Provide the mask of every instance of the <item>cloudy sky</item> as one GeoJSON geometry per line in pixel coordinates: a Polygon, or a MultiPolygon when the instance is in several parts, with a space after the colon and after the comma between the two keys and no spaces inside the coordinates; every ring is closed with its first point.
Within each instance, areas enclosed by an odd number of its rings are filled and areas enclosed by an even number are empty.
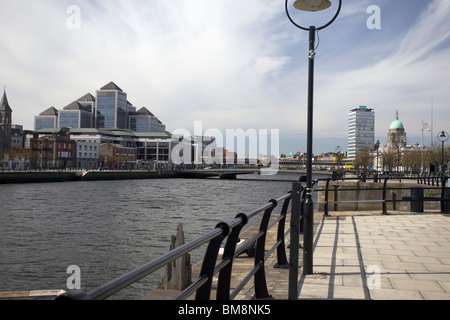
{"type": "MultiPolygon", "coordinates": [[[[0,0],[0,85],[5,86],[10,104],[13,109],[13,122],[34,130],[33,117],[51,106],[61,109],[76,99],[89,92],[95,95],[95,91],[112,80],[128,94],[128,99],[137,107],[147,107],[166,124],[169,131],[181,128],[192,130],[195,121],[203,121],[203,129],[280,129],[280,153],[306,151],[307,64],[308,33],[294,27],[286,17],[283,0],[84,0],[0,0]]],[[[316,55],[314,127],[314,153],[333,151],[336,145],[347,148],[347,121],[349,109],[362,105],[374,108],[376,113],[376,138],[385,144],[390,124],[398,111],[407,131],[409,143],[420,142],[422,121],[433,122],[433,135],[442,130],[450,130],[450,0],[344,0],[341,14],[331,26],[319,32],[316,55]]],[[[292,13],[293,18],[301,25],[320,25],[336,7],[335,0],[327,13],[292,13]]],[[[425,142],[429,144],[431,134],[425,131],[425,142]]]]}

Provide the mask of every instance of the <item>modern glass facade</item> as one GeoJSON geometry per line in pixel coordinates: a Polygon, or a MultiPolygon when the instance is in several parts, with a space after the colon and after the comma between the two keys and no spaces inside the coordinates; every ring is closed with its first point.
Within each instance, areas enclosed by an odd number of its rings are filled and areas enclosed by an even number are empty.
{"type": "Polygon", "coordinates": [[[90,128],[91,126],[91,115],[89,112],[77,111],[60,111],[59,118],[59,127],[62,128],[90,128]]]}
{"type": "Polygon", "coordinates": [[[97,94],[97,99],[96,103],[97,107],[97,128],[115,128],[116,116],[115,118],[116,108],[116,92],[105,92],[99,91],[97,94]]]}
{"type": "Polygon", "coordinates": [[[148,117],[131,117],[130,122],[130,130],[137,132],[151,132],[150,129],[150,118],[148,117]]]}
{"type": "Polygon", "coordinates": [[[349,114],[348,127],[348,159],[352,161],[355,160],[357,153],[365,147],[373,147],[375,138],[375,113],[373,109],[363,106],[358,107],[358,108],[351,110],[349,114]]]}
{"type": "Polygon", "coordinates": [[[52,128],[56,128],[57,126],[57,118],[56,116],[50,117],[39,116],[35,117],[35,130],[45,129],[52,128]]]}
{"type": "Polygon", "coordinates": [[[120,129],[129,130],[137,132],[165,132],[165,126],[148,110],[144,106],[138,113],[135,106],[128,101],[126,92],[112,82],[111,82],[96,91],[95,97],[89,93],[71,103],[62,110],[57,110],[53,106],[35,117],[35,130],[51,128],[91,128],[120,129]]]}
{"type": "Polygon", "coordinates": [[[127,105],[127,96],[125,93],[118,91],[117,94],[117,120],[116,127],[122,129],[126,129],[127,127],[128,114],[127,105]]]}
{"type": "Polygon", "coordinates": [[[59,123],[60,123],[59,126],[61,128],[78,128],[79,126],[79,115],[77,112],[73,112],[67,113],[60,112],[59,123]]]}
{"type": "Polygon", "coordinates": [[[97,92],[97,128],[109,128],[126,129],[127,127],[128,114],[127,109],[127,94],[119,91],[101,91],[101,90],[97,92]]]}

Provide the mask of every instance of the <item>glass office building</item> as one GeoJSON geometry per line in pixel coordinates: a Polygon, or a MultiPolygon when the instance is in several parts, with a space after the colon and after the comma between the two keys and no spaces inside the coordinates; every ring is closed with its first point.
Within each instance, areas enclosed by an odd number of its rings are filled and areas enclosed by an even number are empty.
{"type": "Polygon", "coordinates": [[[373,147],[375,138],[375,114],[374,109],[369,108],[365,106],[361,106],[354,109],[349,112],[348,129],[348,159],[352,161],[355,160],[356,156],[363,148],[368,147],[373,147]]]}
{"type": "Polygon", "coordinates": [[[59,128],[92,128],[92,113],[90,112],[78,102],[74,102],[69,105],[59,112],[59,128]]]}
{"type": "Polygon", "coordinates": [[[165,126],[163,131],[158,130],[159,126],[159,122],[158,118],[153,115],[147,108],[143,107],[138,111],[131,114],[129,118],[130,120],[130,130],[137,132],[165,132],[165,126]]]}
{"type": "Polygon", "coordinates": [[[136,112],[136,107],[128,101],[127,94],[119,87],[114,82],[110,82],[100,89],[96,91],[96,97],[88,93],[76,100],[62,110],[58,110],[52,107],[35,117],[35,130],[54,128],[87,128],[131,130],[137,132],[165,132],[166,128],[164,124],[148,110],[144,107],[140,110],[136,112]]]}
{"type": "Polygon", "coordinates": [[[39,116],[35,116],[35,130],[54,128],[57,128],[58,120],[58,110],[53,107],[52,107],[37,115],[39,116]]]}
{"type": "Polygon", "coordinates": [[[127,129],[128,115],[128,111],[127,94],[122,91],[122,90],[112,82],[97,91],[96,107],[97,119],[96,128],[106,128],[127,129]]]}

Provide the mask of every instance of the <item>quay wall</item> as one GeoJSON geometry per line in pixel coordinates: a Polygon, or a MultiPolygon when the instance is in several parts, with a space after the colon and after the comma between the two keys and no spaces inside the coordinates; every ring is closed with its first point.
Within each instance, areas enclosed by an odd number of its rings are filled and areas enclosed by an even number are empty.
{"type": "Polygon", "coordinates": [[[75,172],[37,172],[31,171],[29,172],[6,172],[0,173],[0,184],[25,183],[36,183],[55,182],[59,182],[76,181],[80,180],[80,176],[75,172]]]}
{"type": "Polygon", "coordinates": [[[89,171],[85,172],[81,171],[28,171],[26,172],[4,172],[0,173],[0,184],[23,183],[34,183],[57,182],[80,181],[116,180],[148,179],[163,178],[171,178],[175,176],[175,174],[171,172],[145,171],[89,171]]]}

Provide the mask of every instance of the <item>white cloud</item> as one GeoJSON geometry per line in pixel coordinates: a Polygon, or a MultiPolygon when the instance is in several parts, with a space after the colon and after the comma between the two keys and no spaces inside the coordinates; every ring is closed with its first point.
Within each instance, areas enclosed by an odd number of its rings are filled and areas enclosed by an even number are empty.
{"type": "MultiPolygon", "coordinates": [[[[281,137],[291,133],[303,138],[306,129],[307,33],[294,28],[284,15],[284,4],[274,0],[219,0],[209,1],[199,0],[59,1],[3,0],[0,4],[0,85],[6,85],[9,99],[14,109],[14,122],[24,124],[26,128],[33,128],[33,116],[52,106],[62,108],[80,96],[98,89],[109,81],[114,81],[128,93],[128,99],[138,107],[146,106],[166,124],[169,130],[192,127],[195,120],[202,120],[206,128],[268,128],[281,129],[281,137]],[[81,10],[81,30],[69,30],[66,25],[68,6],[75,3],[81,10]]],[[[315,114],[315,136],[320,137],[346,137],[348,109],[364,103],[377,109],[377,120],[392,119],[396,108],[407,121],[421,123],[421,113],[434,93],[436,115],[444,109],[438,101],[449,101],[448,91],[449,77],[447,73],[449,28],[445,27],[449,14],[449,1],[435,1],[400,42],[401,34],[387,35],[388,30],[365,32],[366,7],[374,1],[366,0],[357,4],[345,2],[341,17],[330,28],[321,32],[316,69],[315,114]],[[377,40],[371,44],[367,40],[368,36],[377,40]]],[[[382,6],[383,13],[389,9],[382,6]]],[[[436,125],[445,125],[437,120],[436,125]]]]}
{"type": "MultiPolygon", "coordinates": [[[[420,126],[421,120],[430,120],[431,99],[434,95],[435,107],[435,127],[448,127],[449,109],[446,103],[450,98],[447,88],[450,84],[450,77],[447,71],[449,63],[450,51],[448,45],[450,37],[450,28],[444,27],[450,16],[450,3],[443,1],[434,1],[407,33],[397,47],[393,47],[392,42],[398,41],[397,35],[393,36],[390,43],[374,43],[372,50],[376,51],[377,46],[394,48],[391,53],[370,64],[355,64],[355,68],[344,71],[340,70],[334,73],[330,73],[325,70],[317,76],[322,80],[316,91],[316,98],[317,114],[316,127],[317,135],[325,138],[333,134],[339,137],[346,137],[348,111],[352,108],[361,105],[367,105],[376,109],[376,135],[387,137],[387,132],[395,114],[395,110],[399,110],[401,119],[404,123],[410,137],[420,137],[420,126]],[[338,122],[341,128],[337,129],[338,122]]],[[[354,53],[349,52],[350,58],[357,62],[360,51],[357,47],[354,53]]]]}

